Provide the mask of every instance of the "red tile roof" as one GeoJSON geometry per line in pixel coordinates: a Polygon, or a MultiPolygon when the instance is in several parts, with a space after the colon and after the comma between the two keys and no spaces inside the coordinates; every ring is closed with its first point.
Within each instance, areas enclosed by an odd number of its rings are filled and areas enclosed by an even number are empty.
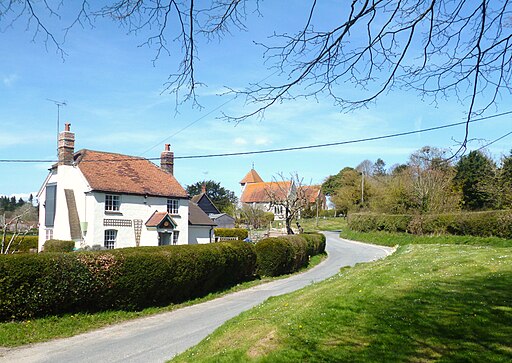
{"type": "Polygon", "coordinates": [[[170,213],[164,212],[159,212],[155,211],[148,220],[145,224],[148,227],[159,227],[162,222],[166,219],[172,224],[172,228],[174,228],[178,225],[176,223],[169,214],[170,213]]]}
{"type": "Polygon", "coordinates": [[[250,183],[246,185],[240,199],[244,203],[266,203],[271,201],[271,195],[273,195],[278,199],[284,199],[288,196],[286,194],[290,191],[291,181],[280,181],[278,182],[268,182],[250,183]]]}
{"type": "Polygon", "coordinates": [[[251,169],[246,175],[240,182],[240,184],[254,183],[263,182],[263,180],[259,175],[254,169],[251,169]]]}
{"type": "Polygon", "coordinates": [[[119,154],[95,151],[84,149],[75,153],[75,161],[81,171],[92,189],[97,191],[144,195],[183,198],[188,198],[187,191],[180,185],[173,175],[167,173],[157,166],[146,159],[138,157],[119,154]]]}
{"type": "Polygon", "coordinates": [[[308,202],[311,203],[315,203],[317,199],[318,198],[322,199],[322,195],[320,191],[322,186],[318,185],[311,185],[309,186],[303,186],[301,187],[308,202]]]}

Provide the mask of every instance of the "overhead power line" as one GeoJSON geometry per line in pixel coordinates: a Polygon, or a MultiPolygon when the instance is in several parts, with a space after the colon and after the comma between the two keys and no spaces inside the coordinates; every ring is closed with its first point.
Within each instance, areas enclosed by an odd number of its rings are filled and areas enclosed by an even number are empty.
{"type": "MultiPolygon", "coordinates": [[[[386,139],[433,131],[466,124],[468,121],[462,121],[454,123],[433,127],[422,129],[384,135],[358,139],[336,142],[312,145],[262,150],[242,152],[226,153],[199,155],[175,156],[175,159],[194,159],[220,157],[224,157],[248,155],[293,151],[336,146],[386,139]]],[[[30,163],[53,162],[57,162],[57,160],[25,159],[0,159],[0,163],[30,163]]],[[[115,159],[89,160],[84,160],[81,162],[98,162],[121,161],[135,160],[138,158],[141,160],[159,160],[159,157],[149,158],[135,157],[124,159],[119,158],[115,159]]],[[[488,116],[476,119],[470,121],[470,123],[487,120],[489,119],[512,114],[512,110],[502,113],[488,116]]],[[[487,146],[498,141],[498,139],[485,146],[487,146]]],[[[501,139],[509,135],[508,134],[501,137],[501,139]]]]}

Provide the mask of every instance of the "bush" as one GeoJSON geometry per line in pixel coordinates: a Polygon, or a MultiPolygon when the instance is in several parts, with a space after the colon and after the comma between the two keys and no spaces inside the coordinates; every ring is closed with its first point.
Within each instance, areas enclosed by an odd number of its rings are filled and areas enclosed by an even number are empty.
{"type": "Polygon", "coordinates": [[[20,319],[81,311],[96,311],[108,309],[140,309],[150,306],[161,306],[204,295],[221,288],[233,285],[253,277],[256,269],[256,256],[253,245],[240,242],[188,246],[143,247],[94,252],[60,253],[51,253],[35,255],[0,255],[0,320],[20,319]]]}
{"type": "Polygon", "coordinates": [[[411,221],[413,217],[412,215],[397,215],[375,214],[364,214],[350,214],[348,218],[348,225],[350,229],[361,232],[378,231],[401,232],[407,232],[411,221]]]}
{"type": "Polygon", "coordinates": [[[292,235],[287,236],[264,238],[255,245],[255,249],[257,256],[257,274],[265,276],[278,276],[296,271],[307,264],[311,256],[325,252],[325,236],[321,234],[314,233],[310,234],[292,235]]]}
{"type": "Polygon", "coordinates": [[[271,237],[260,240],[255,246],[255,249],[257,257],[257,274],[264,276],[277,276],[288,273],[292,270],[293,262],[293,255],[294,251],[289,241],[281,237],[271,237]]]}
{"type": "Polygon", "coordinates": [[[43,247],[43,251],[46,252],[71,252],[73,251],[75,246],[75,241],[49,239],[51,240],[46,241],[43,247]]]}
{"type": "Polygon", "coordinates": [[[238,240],[242,241],[248,237],[248,231],[247,229],[239,228],[214,228],[214,233],[216,237],[236,237],[239,239],[238,240]]]}
{"type": "Polygon", "coordinates": [[[323,253],[325,252],[326,240],[326,236],[320,233],[305,233],[300,235],[302,238],[306,239],[308,247],[308,248],[307,252],[308,256],[312,256],[323,253]]]}
{"type": "MultiPolygon", "coordinates": [[[[38,246],[38,236],[26,235],[28,236],[17,236],[14,240],[9,251],[19,253],[29,253],[31,248],[37,250],[38,246]]],[[[11,235],[6,235],[6,243],[10,242],[11,235]]]]}
{"type": "Polygon", "coordinates": [[[484,237],[494,236],[508,239],[512,238],[512,210],[504,211],[491,211],[450,213],[423,215],[388,215],[366,214],[352,214],[349,218],[348,224],[351,229],[361,232],[377,231],[400,232],[408,232],[414,234],[441,234],[468,235],[484,237]]]}

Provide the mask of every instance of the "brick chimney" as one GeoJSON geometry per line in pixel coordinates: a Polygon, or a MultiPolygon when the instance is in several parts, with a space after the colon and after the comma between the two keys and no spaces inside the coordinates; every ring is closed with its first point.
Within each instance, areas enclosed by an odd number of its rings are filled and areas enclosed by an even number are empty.
{"type": "Polygon", "coordinates": [[[174,154],[170,149],[170,144],[165,144],[165,148],[163,152],[161,154],[161,163],[160,167],[166,172],[172,175],[173,175],[174,163],[174,154]]]}
{"type": "Polygon", "coordinates": [[[75,134],[70,131],[70,123],[66,123],[64,131],[60,132],[58,140],[58,165],[73,165],[74,159],[74,152],[75,134]]]}
{"type": "Polygon", "coordinates": [[[201,192],[202,194],[206,194],[206,184],[204,181],[202,184],[201,192]]]}

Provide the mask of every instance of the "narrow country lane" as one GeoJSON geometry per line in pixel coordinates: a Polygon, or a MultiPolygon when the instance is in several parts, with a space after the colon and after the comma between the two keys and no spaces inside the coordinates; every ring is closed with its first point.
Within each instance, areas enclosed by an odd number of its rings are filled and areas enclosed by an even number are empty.
{"type": "Polygon", "coordinates": [[[122,362],[164,362],[198,343],[226,321],[259,304],[268,298],[297,290],[309,284],[323,280],[337,273],[341,267],[353,265],[360,262],[367,262],[382,258],[393,252],[392,248],[347,241],[338,238],[336,232],[326,232],[328,258],[318,266],[306,272],[288,278],[267,283],[206,302],[167,313],[139,319],[68,338],[0,351],[0,362],[122,362]]]}

